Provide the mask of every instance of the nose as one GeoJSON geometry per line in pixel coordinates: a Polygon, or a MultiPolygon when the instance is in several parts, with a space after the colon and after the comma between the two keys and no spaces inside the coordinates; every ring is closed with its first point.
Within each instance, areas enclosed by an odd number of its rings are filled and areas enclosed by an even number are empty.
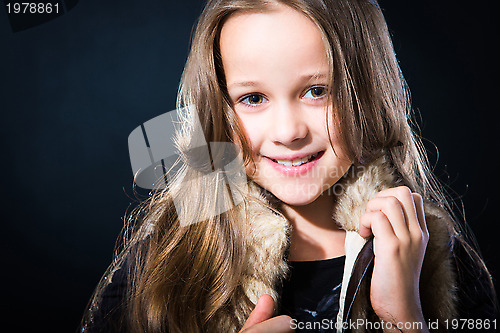
{"type": "Polygon", "coordinates": [[[300,106],[290,103],[283,102],[275,105],[274,115],[270,129],[271,133],[269,134],[273,142],[277,144],[290,145],[299,141],[307,137],[309,131],[305,117],[301,111],[300,106]]]}

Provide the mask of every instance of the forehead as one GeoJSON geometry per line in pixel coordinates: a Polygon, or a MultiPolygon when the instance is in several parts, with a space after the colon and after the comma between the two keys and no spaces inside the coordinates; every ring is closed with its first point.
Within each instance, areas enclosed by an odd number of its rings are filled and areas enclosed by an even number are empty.
{"type": "Polygon", "coordinates": [[[228,18],[221,29],[220,46],[224,69],[228,75],[243,72],[247,74],[258,69],[275,71],[297,72],[294,74],[300,74],[305,71],[310,72],[324,71],[324,67],[328,65],[327,57],[321,33],[319,29],[314,22],[303,14],[285,5],[280,4],[265,12],[242,12],[234,14],[228,18]]]}

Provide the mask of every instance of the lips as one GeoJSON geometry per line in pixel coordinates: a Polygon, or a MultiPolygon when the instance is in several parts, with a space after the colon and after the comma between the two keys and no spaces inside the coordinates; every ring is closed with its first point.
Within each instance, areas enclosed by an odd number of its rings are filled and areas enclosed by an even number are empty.
{"type": "Polygon", "coordinates": [[[281,165],[288,167],[297,167],[312,161],[320,157],[320,154],[323,154],[323,151],[308,155],[307,155],[303,157],[287,158],[289,159],[283,158],[270,158],[272,161],[281,165]]]}
{"type": "Polygon", "coordinates": [[[268,162],[273,169],[286,176],[297,176],[306,174],[313,169],[323,155],[325,151],[321,151],[316,153],[310,154],[298,154],[294,156],[289,156],[271,157],[265,156],[264,160],[268,162]]]}
{"type": "Polygon", "coordinates": [[[324,153],[324,151],[320,151],[312,154],[298,154],[290,156],[270,157],[266,156],[266,159],[278,170],[286,174],[300,174],[307,171],[316,164],[316,161],[320,159],[324,153]]]}

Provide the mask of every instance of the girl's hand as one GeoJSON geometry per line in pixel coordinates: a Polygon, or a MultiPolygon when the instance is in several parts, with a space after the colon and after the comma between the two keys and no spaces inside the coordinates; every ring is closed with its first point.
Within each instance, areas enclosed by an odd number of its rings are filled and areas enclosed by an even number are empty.
{"type": "MultiPolygon", "coordinates": [[[[425,219],[422,197],[416,193],[412,193],[408,187],[403,186],[382,190],[373,199],[368,202],[365,214],[360,218],[359,233],[362,237],[367,237],[373,234],[374,268],[371,283],[371,292],[370,297],[373,308],[380,319],[396,324],[409,322],[414,323],[421,322],[425,332],[427,329],[420,304],[419,285],[420,273],[429,236],[425,219]]],[[[404,332],[413,332],[411,329],[404,332]]]]}
{"type": "Polygon", "coordinates": [[[272,318],[274,310],[274,301],[271,296],[265,294],[260,297],[254,309],[249,316],[241,330],[240,333],[288,333],[293,331],[290,326],[290,322],[292,319],[288,316],[283,315],[272,318]]]}

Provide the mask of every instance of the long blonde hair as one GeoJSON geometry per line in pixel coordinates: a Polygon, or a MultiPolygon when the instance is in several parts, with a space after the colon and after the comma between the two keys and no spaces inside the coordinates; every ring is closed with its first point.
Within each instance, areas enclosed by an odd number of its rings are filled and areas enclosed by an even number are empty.
{"type": "MultiPolygon", "coordinates": [[[[237,12],[260,12],[273,10],[273,4],[281,3],[291,7],[309,17],[320,29],[330,64],[330,97],[336,111],[331,114],[335,123],[341,124],[340,137],[349,158],[356,164],[365,164],[385,153],[406,185],[426,198],[451,211],[441,187],[429,168],[425,150],[419,137],[414,131],[407,86],[397,62],[384,17],[376,0],[209,0],[199,19],[193,38],[190,52],[182,77],[178,98],[178,109],[187,107],[198,112],[184,114],[188,124],[198,117],[203,133],[195,133],[195,127],[189,126],[178,134],[177,140],[180,151],[188,151],[194,136],[202,134],[207,142],[231,142],[234,136],[240,141],[245,163],[252,163],[250,150],[227,93],[218,42],[221,27],[229,16],[237,12]]],[[[155,332],[184,332],[217,331],[223,313],[235,313],[247,316],[254,306],[245,295],[239,282],[246,250],[239,228],[234,224],[246,224],[233,208],[214,217],[205,211],[218,204],[215,200],[227,200],[230,207],[232,197],[214,197],[213,192],[221,183],[222,173],[215,172],[212,177],[198,177],[208,165],[200,166],[193,156],[183,154],[180,163],[191,168],[181,168],[177,180],[191,173],[189,186],[182,186],[180,181],[174,181],[164,190],[155,192],[128,216],[123,244],[97,288],[84,321],[84,328],[92,319],[92,312],[99,306],[100,296],[114,272],[128,260],[129,287],[126,298],[128,331],[155,332]],[[200,222],[184,225],[179,221],[198,221],[201,216],[209,216],[200,222]],[[174,202],[185,202],[185,209],[175,209],[174,202]],[[236,298],[247,300],[242,303],[235,303],[236,298]]],[[[235,319],[233,327],[241,327],[242,323],[235,319]]]]}

